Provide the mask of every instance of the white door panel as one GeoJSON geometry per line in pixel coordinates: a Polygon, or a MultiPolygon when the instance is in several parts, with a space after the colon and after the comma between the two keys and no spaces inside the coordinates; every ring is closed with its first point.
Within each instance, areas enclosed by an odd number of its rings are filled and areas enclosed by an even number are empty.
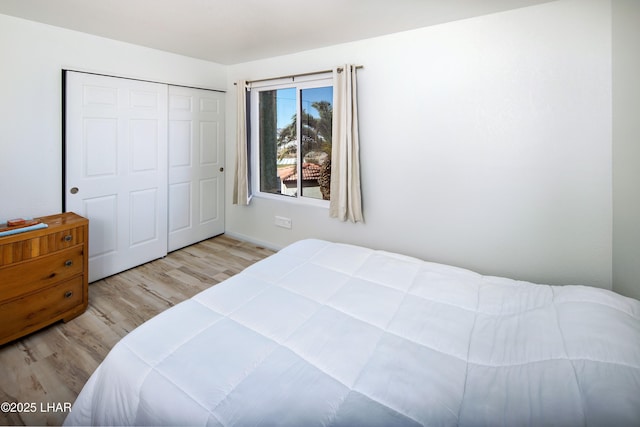
{"type": "Polygon", "coordinates": [[[167,85],[75,72],[66,72],[65,202],[66,208],[90,219],[89,260],[89,280],[94,281],[167,254],[167,85]]]}
{"type": "Polygon", "coordinates": [[[198,89],[170,86],[169,91],[169,233],[168,250],[172,251],[224,232],[224,100],[224,93],[198,89]]]}
{"type": "Polygon", "coordinates": [[[222,210],[216,197],[208,197],[208,195],[220,194],[221,190],[220,179],[216,177],[209,179],[204,179],[200,181],[200,220],[202,223],[211,222],[218,220],[221,210],[222,210]]]}

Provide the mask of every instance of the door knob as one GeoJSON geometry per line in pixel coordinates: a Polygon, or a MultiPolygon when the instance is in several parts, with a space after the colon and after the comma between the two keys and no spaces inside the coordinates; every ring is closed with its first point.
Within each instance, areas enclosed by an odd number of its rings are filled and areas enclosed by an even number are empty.
{"type": "Polygon", "coordinates": [[[220,167],[219,170],[221,172],[225,171],[224,170],[224,167],[220,167]]]}
{"type": "Polygon", "coordinates": [[[70,189],[70,193],[73,194],[74,194],[78,193],[79,189],[77,187],[73,187],[70,189]]]}

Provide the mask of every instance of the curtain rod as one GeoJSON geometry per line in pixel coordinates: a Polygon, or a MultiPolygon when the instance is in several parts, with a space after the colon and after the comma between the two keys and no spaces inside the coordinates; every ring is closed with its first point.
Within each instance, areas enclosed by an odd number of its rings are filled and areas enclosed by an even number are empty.
{"type": "MultiPolygon", "coordinates": [[[[246,82],[247,84],[260,82],[272,80],[276,80],[288,78],[295,79],[296,77],[300,77],[313,75],[332,72],[334,70],[330,69],[328,70],[324,70],[320,71],[303,73],[299,74],[292,75],[288,75],[276,77],[266,78],[248,81],[246,82]]],[[[358,65],[354,68],[359,69],[363,68],[363,65],[358,65]]],[[[344,69],[342,67],[338,67],[338,72],[340,72],[344,69]]],[[[234,86],[238,84],[234,82],[234,86]]]]}

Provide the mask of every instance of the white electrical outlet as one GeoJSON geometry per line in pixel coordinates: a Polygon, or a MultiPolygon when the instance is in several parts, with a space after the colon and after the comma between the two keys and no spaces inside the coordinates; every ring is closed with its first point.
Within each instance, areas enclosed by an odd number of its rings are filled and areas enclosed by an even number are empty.
{"type": "Polygon", "coordinates": [[[283,217],[279,216],[275,216],[275,225],[279,227],[290,229],[292,228],[292,222],[290,218],[283,217]]]}

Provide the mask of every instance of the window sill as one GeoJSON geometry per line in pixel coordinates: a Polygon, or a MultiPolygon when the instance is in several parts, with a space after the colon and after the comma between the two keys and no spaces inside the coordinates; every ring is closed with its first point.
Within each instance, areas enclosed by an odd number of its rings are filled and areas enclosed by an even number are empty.
{"type": "Polygon", "coordinates": [[[267,193],[257,192],[252,195],[253,198],[271,200],[291,204],[303,206],[312,206],[322,208],[329,209],[329,200],[322,200],[305,197],[295,197],[273,194],[267,193]]]}

